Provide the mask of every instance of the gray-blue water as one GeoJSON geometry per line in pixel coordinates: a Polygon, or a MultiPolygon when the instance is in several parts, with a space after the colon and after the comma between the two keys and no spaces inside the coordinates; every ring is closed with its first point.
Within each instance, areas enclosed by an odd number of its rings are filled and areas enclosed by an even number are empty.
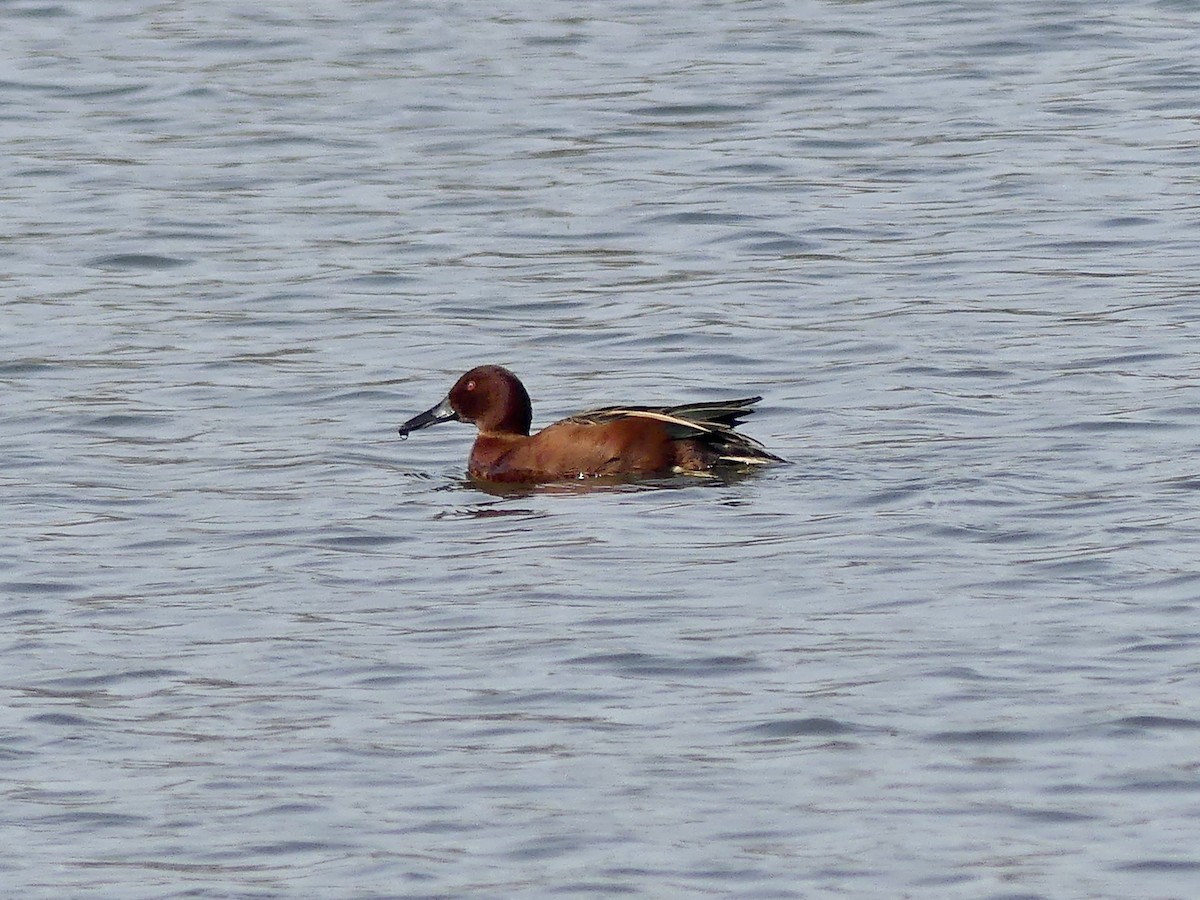
{"type": "Polygon", "coordinates": [[[1189,1],[1082,2],[288,3],[14,2],[0,3],[0,516],[0,894],[33,898],[589,896],[1192,898],[1200,878],[1200,9],[1189,1]],[[530,387],[538,425],[589,406],[765,394],[746,430],[791,463],[747,478],[493,496],[463,480],[472,430],[451,423],[398,442],[395,425],[439,400],[462,370],[485,361],[513,367],[530,387]]]}

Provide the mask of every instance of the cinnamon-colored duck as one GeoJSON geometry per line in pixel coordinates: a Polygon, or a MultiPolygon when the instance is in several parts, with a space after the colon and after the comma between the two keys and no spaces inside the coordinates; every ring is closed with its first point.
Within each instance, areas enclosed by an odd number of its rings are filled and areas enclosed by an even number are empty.
{"type": "Polygon", "coordinates": [[[443,402],[407,421],[398,430],[402,439],[417,430],[451,419],[475,424],[479,432],[469,457],[468,472],[472,477],[491,482],[541,483],[600,476],[639,476],[707,472],[717,467],[757,465],[783,461],[756,441],[733,430],[762,397],[664,407],[623,406],[590,410],[556,422],[530,436],[532,413],[529,395],[513,372],[492,364],[472,369],[460,377],[443,402]]]}

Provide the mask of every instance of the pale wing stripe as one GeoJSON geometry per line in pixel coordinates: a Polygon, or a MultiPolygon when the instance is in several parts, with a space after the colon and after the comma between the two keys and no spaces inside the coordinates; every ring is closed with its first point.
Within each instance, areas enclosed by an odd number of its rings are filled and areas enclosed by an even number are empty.
{"type": "Polygon", "coordinates": [[[708,432],[718,430],[718,426],[711,423],[700,422],[653,411],[639,410],[627,410],[615,408],[604,410],[605,413],[614,415],[647,418],[708,432]]]}

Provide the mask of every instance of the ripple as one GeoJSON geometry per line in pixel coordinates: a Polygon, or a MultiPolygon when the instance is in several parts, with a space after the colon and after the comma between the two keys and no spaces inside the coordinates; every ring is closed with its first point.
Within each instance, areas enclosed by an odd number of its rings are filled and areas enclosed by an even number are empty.
{"type": "Polygon", "coordinates": [[[1153,873],[1171,873],[1200,871],[1200,859],[1150,859],[1118,864],[1112,868],[1116,871],[1153,873]]]}
{"type": "Polygon", "coordinates": [[[1194,719],[1149,715],[1127,717],[1117,720],[1114,724],[1122,727],[1140,730],[1172,730],[1183,731],[1200,730],[1200,719],[1194,719]]]}
{"type": "Polygon", "coordinates": [[[64,726],[87,728],[95,727],[97,723],[85,717],[66,713],[44,713],[28,717],[26,721],[33,723],[45,725],[64,726]]]}
{"type": "Polygon", "coordinates": [[[858,731],[856,727],[833,719],[814,717],[812,718],[786,719],[766,722],[744,729],[748,732],[770,738],[777,738],[842,735],[858,731]]]}
{"type": "Polygon", "coordinates": [[[1048,732],[1024,730],[984,729],[973,730],[939,732],[928,736],[926,740],[934,743],[947,744],[984,745],[1001,745],[1030,742],[1044,740],[1057,736],[1048,732]]]}
{"type": "Polygon", "coordinates": [[[123,253],[95,257],[87,261],[87,265],[97,268],[128,271],[137,270],[167,270],[189,265],[191,260],[151,254],[123,253]]]}
{"type": "Polygon", "coordinates": [[[574,665],[599,666],[612,669],[621,674],[641,676],[682,676],[717,677],[731,672],[756,670],[761,668],[753,657],[739,656],[701,656],[689,658],[670,657],[652,654],[631,652],[627,653],[599,654],[570,658],[565,662],[574,665]]]}
{"type": "Polygon", "coordinates": [[[16,581],[0,584],[0,589],[11,595],[27,596],[34,595],[49,595],[70,593],[80,590],[82,586],[76,583],[57,581],[32,581],[28,582],[16,581]]]}

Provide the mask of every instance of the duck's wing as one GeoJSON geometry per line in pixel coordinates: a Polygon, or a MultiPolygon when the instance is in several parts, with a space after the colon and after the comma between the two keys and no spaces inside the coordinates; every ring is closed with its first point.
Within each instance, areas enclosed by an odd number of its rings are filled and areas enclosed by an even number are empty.
{"type": "Polygon", "coordinates": [[[561,421],[579,424],[605,424],[627,416],[651,418],[683,429],[688,433],[671,436],[680,437],[706,433],[711,430],[710,426],[721,426],[734,427],[753,412],[753,405],[763,399],[759,396],[734,400],[693,403],[667,407],[657,407],[628,405],[599,408],[578,413],[561,421]]]}
{"type": "Polygon", "coordinates": [[[647,418],[662,422],[671,438],[679,440],[694,439],[711,448],[722,461],[754,464],[784,461],[769,452],[757,441],[734,430],[762,398],[757,396],[734,400],[693,403],[667,407],[625,406],[606,407],[582,412],[561,421],[569,423],[587,425],[602,425],[627,417],[647,418]]]}

